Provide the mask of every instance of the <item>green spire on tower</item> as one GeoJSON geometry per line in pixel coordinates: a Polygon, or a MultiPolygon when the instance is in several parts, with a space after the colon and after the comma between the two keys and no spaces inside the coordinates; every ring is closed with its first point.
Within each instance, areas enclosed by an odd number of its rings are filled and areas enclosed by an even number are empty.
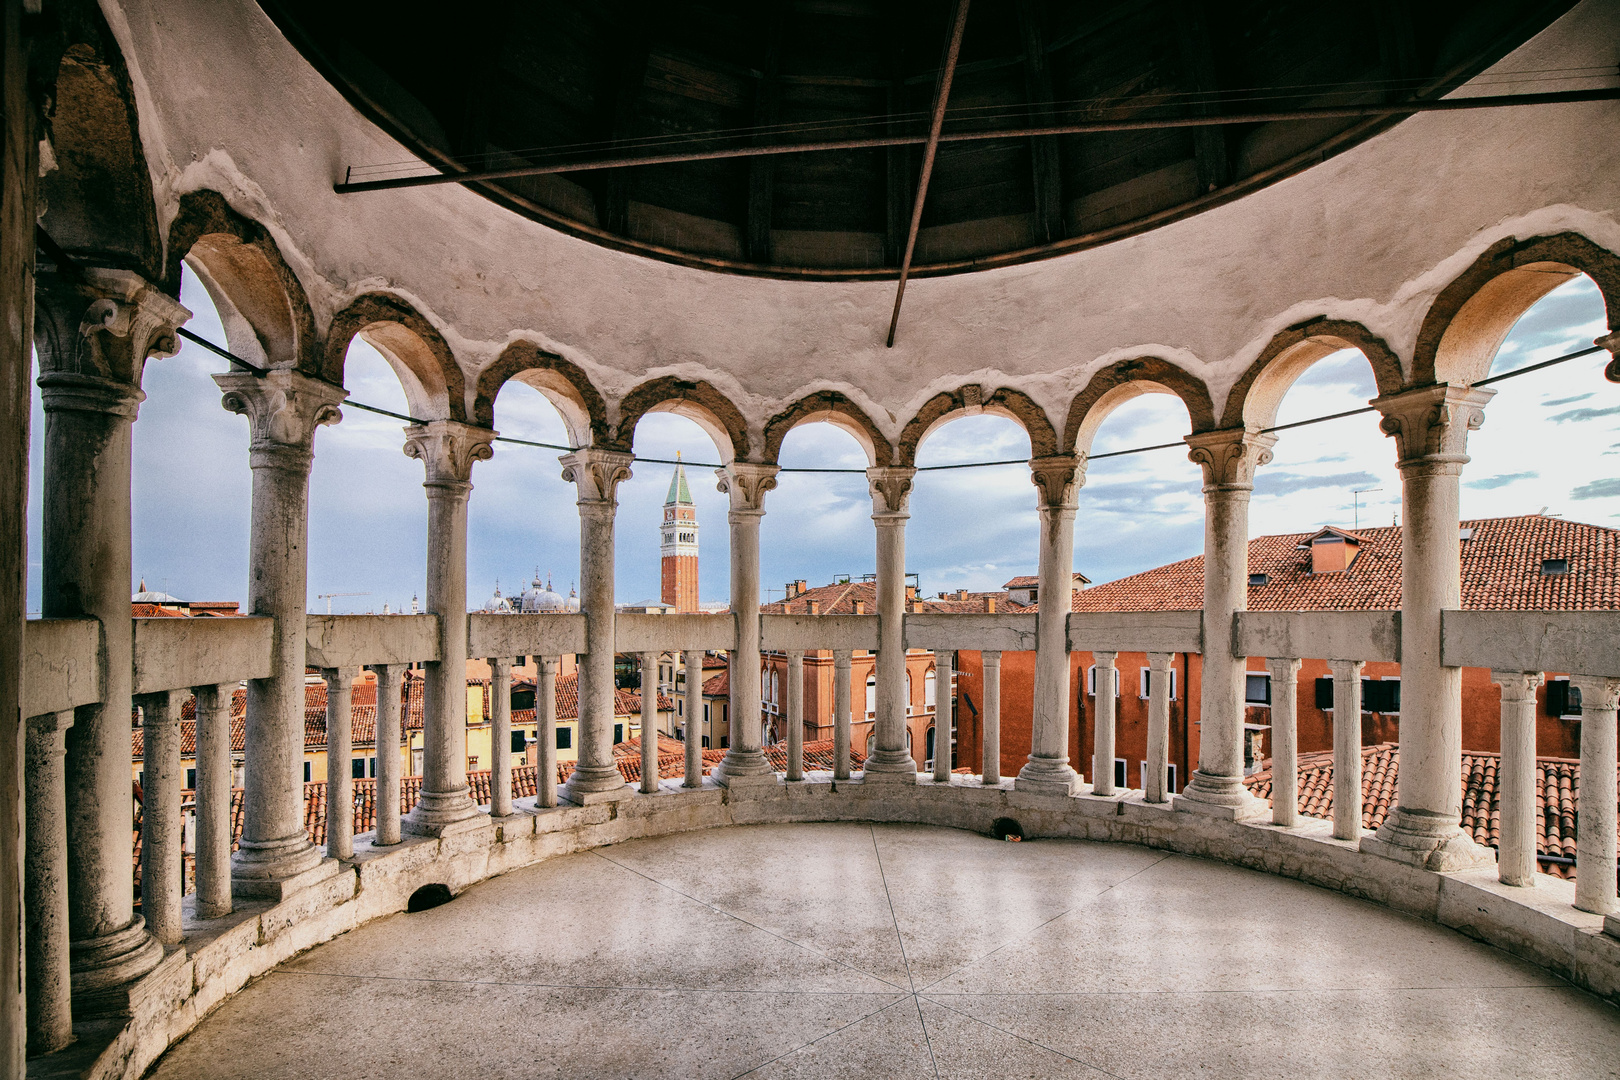
{"type": "MultiPolygon", "coordinates": [[[[693,505],[694,501],[689,490],[683,464],[678,463],[675,468],[666,500],[664,505],[681,504],[693,505]]],[[[679,450],[676,456],[679,462],[680,455],[679,450]]]]}

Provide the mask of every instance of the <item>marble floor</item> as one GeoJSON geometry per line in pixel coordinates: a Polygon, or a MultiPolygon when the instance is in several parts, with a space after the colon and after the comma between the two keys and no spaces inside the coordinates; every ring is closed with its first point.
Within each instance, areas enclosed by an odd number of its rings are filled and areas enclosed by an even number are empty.
{"type": "Polygon", "coordinates": [[[720,829],[618,845],[555,860],[476,885],[441,908],[380,919],[287,963],[228,1002],[157,1064],[158,1078],[637,1077],[1119,1077],[1620,1077],[1620,1011],[1536,968],[1449,930],[1290,880],[1139,847],[1067,841],[1008,843],[949,829],[902,825],[811,824],[720,829]]]}

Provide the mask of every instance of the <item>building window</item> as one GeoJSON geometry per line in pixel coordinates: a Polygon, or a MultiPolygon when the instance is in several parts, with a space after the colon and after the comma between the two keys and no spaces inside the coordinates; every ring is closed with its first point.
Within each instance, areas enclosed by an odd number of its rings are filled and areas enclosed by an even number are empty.
{"type": "Polygon", "coordinates": [[[515,730],[510,733],[510,748],[512,753],[517,754],[521,754],[526,752],[528,740],[527,733],[521,730],[515,730]]]}
{"type": "Polygon", "coordinates": [[[1570,570],[1569,560],[1565,558],[1550,558],[1541,560],[1541,573],[1545,576],[1561,576],[1569,574],[1570,570]]]}
{"type": "Polygon", "coordinates": [[[306,784],[312,781],[312,763],[306,759],[303,764],[303,779],[306,784]]]}
{"type": "Polygon", "coordinates": [[[1580,718],[1582,714],[1582,695],[1580,689],[1572,684],[1567,677],[1559,677],[1546,683],[1545,711],[1549,717],[1568,719],[1580,718]]]}
{"type": "Polygon", "coordinates": [[[1320,677],[1315,680],[1315,706],[1319,711],[1332,712],[1334,707],[1333,698],[1333,680],[1331,676],[1320,677]]]}
{"type": "MultiPolygon", "coordinates": [[[[1139,688],[1140,698],[1145,699],[1149,698],[1151,690],[1151,677],[1152,671],[1151,667],[1142,667],[1140,671],[1139,688]]],[[[1169,672],[1169,698],[1173,700],[1177,699],[1177,691],[1178,683],[1176,670],[1172,668],[1169,672]]]]}
{"type": "Polygon", "coordinates": [[[188,768],[186,771],[186,788],[190,790],[195,790],[196,786],[196,768],[188,768]]]}
{"type": "Polygon", "coordinates": [[[467,765],[468,771],[476,771],[478,766],[479,758],[477,755],[468,755],[467,760],[467,765]]]}
{"type": "Polygon", "coordinates": [[[869,719],[875,717],[876,709],[876,681],[875,672],[868,675],[866,682],[866,715],[869,719]]]}
{"type": "Polygon", "coordinates": [[[351,779],[361,779],[365,778],[365,760],[362,758],[353,758],[350,763],[351,769],[351,779]]]}
{"type": "MultiPolygon", "coordinates": [[[[1096,692],[1097,672],[1096,664],[1087,668],[1087,678],[1086,683],[1088,696],[1095,696],[1096,692]]],[[[1120,683],[1119,670],[1116,666],[1114,670],[1114,695],[1117,699],[1120,695],[1120,683]]]]}
{"type": "Polygon", "coordinates": [[[572,727],[558,727],[555,732],[556,738],[556,748],[560,750],[568,749],[572,748],[572,727]]]}
{"type": "Polygon", "coordinates": [[[1397,716],[1400,712],[1400,681],[1398,677],[1391,677],[1376,680],[1362,679],[1363,711],[1397,716]]]}
{"type": "Polygon", "coordinates": [[[370,777],[375,778],[377,765],[377,756],[372,756],[368,758],[368,768],[370,777]]]}
{"type": "Polygon", "coordinates": [[[621,723],[615,723],[613,731],[613,742],[617,744],[624,741],[624,725],[621,723]]]}
{"type": "Polygon", "coordinates": [[[1252,706],[1268,706],[1272,705],[1271,692],[1271,678],[1269,674],[1249,672],[1245,678],[1245,704],[1252,706]]]}
{"type": "MultiPolygon", "coordinates": [[[[1177,792],[1176,775],[1176,765],[1171,763],[1167,765],[1167,792],[1172,793],[1177,792]]],[[[1143,789],[1145,789],[1149,771],[1149,763],[1143,760],[1140,764],[1143,789]]]]}
{"type": "Polygon", "coordinates": [[[925,685],[924,689],[925,705],[926,710],[933,710],[937,708],[936,668],[930,666],[925,675],[925,685]]]}
{"type": "Polygon", "coordinates": [[[1124,789],[1128,787],[1127,776],[1127,763],[1126,759],[1116,758],[1114,761],[1114,785],[1116,789],[1124,789]]]}
{"type": "Polygon", "coordinates": [[[710,748],[710,740],[708,736],[703,736],[701,739],[701,747],[705,749],[710,748]]]}
{"type": "Polygon", "coordinates": [[[913,702],[913,681],[911,671],[907,670],[905,676],[905,692],[906,714],[908,716],[912,715],[914,711],[913,702]]]}

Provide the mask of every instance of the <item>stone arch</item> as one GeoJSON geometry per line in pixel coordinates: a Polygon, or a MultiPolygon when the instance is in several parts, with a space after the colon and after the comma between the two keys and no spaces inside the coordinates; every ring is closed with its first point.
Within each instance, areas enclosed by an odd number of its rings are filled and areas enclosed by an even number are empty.
{"type": "Polygon", "coordinates": [[[1371,366],[1379,396],[1400,392],[1406,381],[1399,358],[1383,339],[1357,322],[1321,318],[1292,326],[1276,334],[1229,392],[1220,424],[1221,428],[1266,427],[1273,425],[1280,403],[1293,383],[1316,362],[1337,351],[1354,348],[1371,366]]]}
{"type": "Polygon", "coordinates": [[[1156,357],[1141,357],[1116,362],[1095,373],[1072,403],[1066,420],[1062,446],[1065,451],[1088,455],[1096,431],[1111,412],[1126,401],[1147,393],[1164,393],[1177,397],[1187,409],[1192,434],[1214,430],[1217,426],[1211,395],[1202,380],[1174,364],[1156,357]]]}
{"type": "Polygon", "coordinates": [[[217,192],[205,190],[185,194],[168,233],[163,287],[172,295],[178,295],[182,260],[190,259],[219,310],[231,349],[251,362],[270,367],[295,369],[320,378],[321,358],[314,317],[306,292],[264,226],[235,212],[217,192]]]}
{"type": "Polygon", "coordinates": [[[969,385],[932,397],[903,429],[897,449],[897,464],[914,467],[918,449],[931,433],[957,416],[982,412],[1006,417],[1015,421],[1026,431],[1031,443],[1031,456],[1035,458],[1047,457],[1060,453],[1057,434],[1044,410],[1025,394],[1016,390],[1002,388],[987,396],[979,385],[969,385]]]}
{"type": "MultiPolygon", "coordinates": [[[[1520,239],[1510,237],[1496,242],[1439,293],[1423,320],[1414,354],[1412,386],[1440,383],[1471,384],[1486,376],[1504,338],[1523,312],[1554,288],[1582,272],[1593,279],[1603,296],[1611,334],[1620,308],[1620,257],[1577,233],[1568,232],[1520,239]]],[[[1611,379],[1618,374],[1610,364],[1611,379]]]]}
{"type": "Polygon", "coordinates": [[[828,390],[815,393],[800,399],[768,420],[764,430],[764,461],[774,464],[778,463],[782,446],[788,433],[798,425],[816,422],[826,422],[847,432],[861,445],[871,466],[886,466],[894,463],[894,451],[891,443],[864,409],[840,392],[828,390]]]}
{"type": "Polygon", "coordinates": [[[346,353],[355,335],[363,336],[384,355],[404,386],[411,415],[424,419],[466,420],[464,375],[441,332],[405,300],[388,294],[372,292],[357,297],[335,317],[328,332],[323,352],[322,375],[327,381],[343,386],[346,353]]]}
{"type": "Polygon", "coordinates": [[[608,445],[611,441],[611,429],[604,400],[583,370],[576,365],[527,341],[516,341],[507,346],[495,361],[484,368],[477,377],[472,423],[485,427],[494,427],[493,405],[498,392],[507,381],[515,379],[533,388],[546,397],[562,416],[573,446],[608,445]]]}
{"type": "Polygon", "coordinates": [[[751,447],[746,420],[732,402],[707,382],[685,380],[667,376],[651,380],[633,389],[621,400],[619,421],[613,441],[615,449],[632,450],[635,427],[644,416],[653,412],[669,412],[691,419],[712,438],[724,466],[734,460],[748,461],[751,447]]]}

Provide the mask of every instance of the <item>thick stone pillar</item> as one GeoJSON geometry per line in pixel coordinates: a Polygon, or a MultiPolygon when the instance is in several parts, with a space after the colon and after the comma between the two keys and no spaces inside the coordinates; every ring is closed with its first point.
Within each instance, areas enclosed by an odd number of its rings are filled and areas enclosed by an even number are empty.
{"type": "Polygon", "coordinates": [[[1040,544],[1039,548],[1037,638],[1031,753],[1015,784],[1016,790],[1053,795],[1077,794],[1082,780],[1069,761],[1069,721],[1070,671],[1067,624],[1072,607],[1074,526],[1078,488],[1085,478],[1080,458],[1072,454],[1031,459],[1032,481],[1039,492],[1040,544]]]}
{"type": "Polygon", "coordinates": [[[28,924],[26,939],[27,1046],[31,1055],[52,1052],[73,1042],[72,1022],[67,871],[67,815],[64,775],[65,738],[74,718],[71,710],[28,718],[26,736],[26,811],[25,902],[28,924]]]}
{"type": "Polygon", "coordinates": [[[536,692],[537,734],[537,783],[536,808],[555,808],[558,803],[556,728],[556,679],[560,662],[560,657],[540,657],[537,661],[539,669],[536,692]]]}
{"type": "Polygon", "coordinates": [[[294,371],[278,369],[262,374],[231,372],[215,375],[226,410],[244,415],[249,423],[252,484],[248,596],[248,612],[275,620],[270,678],[248,681],[246,695],[243,829],[233,864],[233,894],[240,898],[278,900],[294,890],[338,872],[336,862],[327,862],[305,834],[303,774],[305,696],[304,683],[307,592],[308,482],[317,427],[340,421],[339,407],[347,391],[294,371]]]}
{"type": "Polygon", "coordinates": [[[1333,760],[1334,778],[1333,837],[1345,840],[1359,840],[1362,829],[1362,779],[1361,724],[1362,702],[1361,679],[1364,665],[1362,661],[1333,660],[1329,663],[1333,681],[1333,760]]]}
{"type": "Polygon", "coordinates": [[[658,684],[657,678],[658,656],[657,652],[644,652],[639,655],[641,710],[641,725],[640,730],[642,779],[640,790],[647,794],[657,793],[659,785],[657,714],[658,684]]]}
{"type": "Polygon", "coordinates": [[[1001,783],[1000,764],[1000,669],[1002,656],[1000,650],[986,650],[981,652],[981,669],[983,674],[981,723],[982,727],[982,783],[987,786],[997,786],[1001,783]]]}
{"type": "Polygon", "coordinates": [[[354,859],[353,826],[354,807],[352,761],[352,687],[360,669],[351,667],[325,668],[322,672],[326,687],[327,764],[326,809],[326,854],[332,859],[354,859]]]}
{"type": "Polygon", "coordinates": [[[1174,802],[1175,809],[1240,820],[1263,815],[1267,808],[1244,787],[1243,723],[1246,658],[1233,655],[1234,613],[1246,609],[1247,585],[1248,510],[1255,469],[1271,460],[1275,436],[1248,429],[1230,429],[1188,436],[1189,458],[1203,468],[1206,510],[1200,756],[1198,766],[1174,802]]]}
{"type": "Polygon", "coordinates": [[[586,623],[586,653],[578,658],[580,737],[577,764],[560,795],[571,803],[583,804],[627,797],[631,792],[612,758],[612,728],[615,709],[614,660],[614,527],[617,485],[630,477],[633,454],[587,447],[561,457],[564,479],[576,484],[581,525],[581,607],[586,623]]]}
{"type": "Polygon", "coordinates": [[[1580,802],[1577,815],[1576,893],[1575,908],[1603,915],[1620,913],[1617,903],[1617,796],[1616,773],[1617,749],[1617,707],[1620,703],[1620,678],[1573,675],[1570,681],[1582,694],[1580,745],[1580,802]]]}
{"type": "Polygon", "coordinates": [[[954,763],[952,753],[953,715],[953,702],[951,688],[954,652],[939,650],[934,653],[935,661],[935,704],[934,781],[949,784],[954,763]]]}
{"type": "Polygon", "coordinates": [[[67,740],[68,888],[75,996],[123,985],[153,967],[162,956],[134,909],[130,878],[133,811],[129,745],[132,702],[131,545],[131,430],[142,395],[139,383],[146,358],[177,352],[175,329],[189,317],[187,310],[131,272],[89,268],[78,283],[53,275],[40,277],[35,323],[45,417],[42,612],[47,617],[91,617],[101,621],[102,701],[78,709],[67,740]]]}
{"type": "Polygon", "coordinates": [[[491,818],[507,817],[513,814],[512,791],[511,715],[512,660],[508,658],[489,658],[488,662],[492,673],[491,694],[491,818]]]}
{"type": "Polygon", "coordinates": [[[401,817],[401,709],[402,677],[406,667],[402,664],[374,665],[371,669],[376,675],[376,735],[377,765],[375,781],[375,826],[374,846],[390,846],[400,843],[402,838],[401,817]]]}
{"type": "Polygon", "coordinates": [[[787,723],[788,765],[785,779],[792,781],[803,780],[803,744],[804,740],[803,709],[804,686],[803,669],[804,652],[800,650],[790,650],[787,655],[787,723]]]}
{"type": "Polygon", "coordinates": [[[426,590],[427,610],[439,616],[440,660],[424,665],[423,779],[417,802],[402,824],[405,831],[417,835],[438,835],[479,824],[479,810],[470,797],[466,776],[466,673],[468,616],[466,576],[467,502],[471,491],[470,474],[474,461],[490,459],[496,432],[454,421],[439,420],[406,428],[405,455],[423,461],[429,503],[426,590]]]}
{"type": "Polygon", "coordinates": [[[1538,814],[1536,783],[1536,690],[1543,683],[1544,673],[1492,670],[1491,679],[1501,687],[1500,741],[1501,751],[1498,776],[1500,816],[1498,862],[1499,879],[1505,884],[1524,887],[1533,886],[1537,865],[1536,823],[1538,814]]]}
{"type": "Polygon", "coordinates": [[[851,650],[834,650],[834,737],[835,749],[834,780],[848,780],[851,772],[852,696],[851,678],[852,656],[851,650]]]}
{"type": "Polygon", "coordinates": [[[1161,804],[1168,802],[1170,795],[1168,780],[1170,695],[1174,653],[1151,652],[1146,654],[1149,661],[1149,712],[1146,745],[1146,759],[1142,784],[1145,802],[1161,804]]]}
{"type": "Polygon", "coordinates": [[[874,467],[866,470],[874,506],[872,517],[876,527],[876,603],[879,622],[879,645],[875,659],[876,703],[873,750],[864,762],[865,779],[916,783],[917,765],[907,744],[906,649],[904,638],[905,590],[905,524],[909,517],[909,498],[916,469],[908,467],[874,467]]]}
{"type": "Polygon", "coordinates": [[[686,649],[681,656],[685,675],[685,729],[684,788],[701,788],[703,774],[702,755],[703,705],[702,688],[703,682],[702,651],[686,649]]]}
{"type": "Polygon", "coordinates": [[[183,839],[180,713],[177,692],[166,691],[137,698],[142,717],[143,751],[141,893],[143,912],[151,935],[164,946],[179,945],[182,934],[181,908],[183,893],[183,839]]]}
{"type": "Polygon", "coordinates": [[[1119,680],[1116,651],[1094,651],[1094,744],[1092,794],[1099,796],[1111,796],[1115,794],[1114,773],[1117,693],[1119,680]]]}
{"type": "Polygon", "coordinates": [[[736,778],[774,778],[774,770],[762,752],[762,712],[760,686],[760,633],[759,532],[765,493],[776,486],[777,465],[735,462],[717,471],[719,489],[729,494],[731,610],[736,632],[736,647],[730,654],[729,702],[730,734],[727,753],[711,774],[716,783],[726,785],[736,778]]]}
{"type": "Polygon", "coordinates": [[[1295,658],[1272,658],[1267,661],[1271,677],[1272,757],[1272,823],[1279,826],[1290,827],[1297,825],[1298,815],[1297,734],[1297,680],[1302,660],[1295,658]]]}
{"type": "Polygon", "coordinates": [[[195,861],[196,895],[195,909],[198,918],[211,919],[230,914],[233,909],[231,887],[231,848],[232,844],[231,807],[232,794],[231,773],[231,714],[235,683],[196,686],[194,715],[196,754],[196,850],[195,861]]]}
{"type": "Polygon", "coordinates": [[[1490,865],[1494,853],[1476,844],[1460,827],[1462,778],[1461,668],[1441,664],[1441,613],[1460,606],[1459,489],[1468,433],[1483,423],[1483,408],[1495,392],[1440,384],[1376,399],[1371,403],[1384,415],[1379,427],[1396,439],[1403,496],[1400,763],[1397,804],[1376,834],[1362,840],[1360,849],[1440,872],[1490,865]]]}

